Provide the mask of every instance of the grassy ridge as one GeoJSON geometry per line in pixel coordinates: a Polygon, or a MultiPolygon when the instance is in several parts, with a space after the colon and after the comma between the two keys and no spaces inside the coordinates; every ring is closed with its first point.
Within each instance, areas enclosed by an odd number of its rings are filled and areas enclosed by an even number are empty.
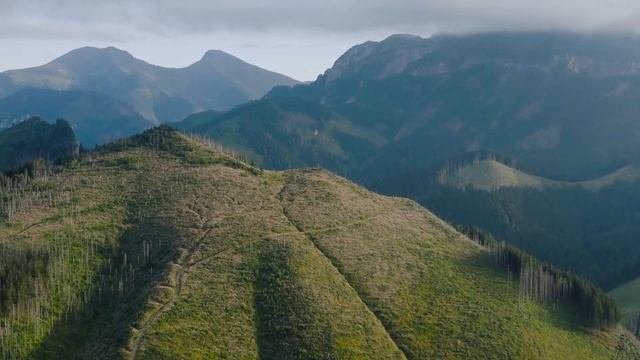
{"type": "MultiPolygon", "coordinates": [[[[625,182],[632,183],[638,180],[640,173],[636,165],[627,165],[603,176],[590,180],[571,182],[554,180],[526,173],[492,159],[477,160],[454,169],[446,168],[437,172],[437,181],[443,185],[459,189],[470,189],[484,191],[493,191],[502,188],[532,188],[537,189],[571,187],[582,187],[588,190],[596,191],[619,182],[625,182]]],[[[413,176],[421,176],[414,172],[413,176]]]]}
{"type": "Polygon", "coordinates": [[[179,299],[167,309],[157,321],[148,324],[144,342],[139,352],[139,358],[205,358],[209,356],[244,358],[324,358],[330,354],[340,354],[340,358],[362,358],[371,356],[371,348],[382,359],[401,356],[379,324],[348,285],[312,245],[283,215],[277,195],[283,182],[280,175],[273,173],[258,175],[248,170],[216,165],[188,169],[190,193],[178,207],[184,209],[177,227],[179,236],[197,247],[187,246],[187,253],[176,264],[176,272],[184,271],[179,299]]]}

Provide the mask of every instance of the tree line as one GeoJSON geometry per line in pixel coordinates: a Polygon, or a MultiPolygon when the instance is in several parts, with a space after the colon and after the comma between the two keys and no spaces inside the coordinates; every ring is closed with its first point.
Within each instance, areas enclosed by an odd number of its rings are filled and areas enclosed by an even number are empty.
{"type": "Polygon", "coordinates": [[[489,250],[494,256],[496,264],[518,278],[520,295],[526,299],[542,303],[557,302],[565,302],[571,307],[584,325],[596,329],[605,329],[617,324],[620,319],[620,314],[615,301],[585,278],[571,272],[558,269],[546,262],[541,261],[512,245],[497,241],[492,235],[476,227],[470,226],[463,226],[458,228],[466,236],[489,250]]]}

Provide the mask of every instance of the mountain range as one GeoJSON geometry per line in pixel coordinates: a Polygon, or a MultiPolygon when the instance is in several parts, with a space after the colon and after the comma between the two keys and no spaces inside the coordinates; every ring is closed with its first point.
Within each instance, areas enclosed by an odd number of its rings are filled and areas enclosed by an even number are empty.
{"type": "Polygon", "coordinates": [[[569,181],[599,176],[636,160],[640,149],[637,140],[640,133],[640,125],[634,116],[638,113],[640,38],[617,35],[586,35],[559,33],[492,33],[461,36],[441,35],[427,39],[411,36],[397,35],[380,42],[368,42],[354,47],[337,60],[333,67],[311,84],[276,88],[269,95],[300,97],[320,103],[345,116],[355,124],[378,130],[387,143],[363,165],[358,177],[368,182],[384,179],[392,168],[395,174],[430,166],[464,152],[479,150],[491,150],[517,159],[522,169],[542,176],[569,181]]]}
{"type": "Polygon", "coordinates": [[[192,115],[174,125],[183,131],[209,137],[246,154],[259,165],[274,169],[285,169],[297,167],[321,165],[343,174],[349,171],[368,159],[371,153],[384,141],[375,130],[356,125],[344,116],[320,104],[307,100],[296,98],[267,97],[237,107],[227,113],[205,112],[192,115]]]}
{"type": "Polygon", "coordinates": [[[51,121],[58,117],[64,117],[73,124],[78,124],[77,131],[85,146],[92,146],[110,139],[131,135],[158,123],[176,121],[194,112],[212,109],[227,110],[239,104],[261,97],[275,85],[291,85],[297,82],[291,78],[259,68],[218,50],[207,51],[201,60],[184,68],[166,68],[150,64],[134,57],[127,52],[112,47],[104,48],[87,47],[74,50],[44,65],[32,68],[7,71],[0,74],[0,98],[5,98],[0,106],[0,122],[8,123],[32,115],[38,115],[51,121]],[[85,129],[88,124],[96,129],[85,129]]]}

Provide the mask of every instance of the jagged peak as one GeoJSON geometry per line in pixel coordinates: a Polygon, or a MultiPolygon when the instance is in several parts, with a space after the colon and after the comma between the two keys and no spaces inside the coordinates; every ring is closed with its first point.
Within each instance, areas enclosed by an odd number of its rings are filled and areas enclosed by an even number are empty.
{"type": "Polygon", "coordinates": [[[424,38],[416,35],[404,34],[393,34],[381,41],[368,41],[352,47],[336,60],[332,67],[325,72],[324,79],[329,83],[349,71],[350,68],[368,58],[373,54],[377,54],[385,52],[394,52],[403,51],[408,48],[416,48],[420,50],[406,56],[402,55],[395,57],[397,63],[392,66],[388,69],[381,69],[380,77],[393,73],[396,73],[403,69],[411,62],[422,56],[426,50],[430,39],[424,38]]]}

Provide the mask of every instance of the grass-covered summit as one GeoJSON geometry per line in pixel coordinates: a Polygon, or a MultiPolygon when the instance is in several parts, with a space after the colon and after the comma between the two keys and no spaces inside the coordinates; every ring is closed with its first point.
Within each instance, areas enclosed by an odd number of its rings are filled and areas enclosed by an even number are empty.
{"type": "Polygon", "coordinates": [[[585,327],[572,307],[563,301],[540,303],[523,296],[516,279],[496,265],[494,254],[461,234],[410,200],[379,196],[321,169],[309,169],[275,172],[254,168],[214,145],[197,142],[165,127],[96,150],[56,172],[2,179],[0,238],[0,350],[3,358],[214,359],[420,359],[435,358],[468,359],[589,359],[638,358],[638,342],[618,326],[595,329],[585,327]]]}

